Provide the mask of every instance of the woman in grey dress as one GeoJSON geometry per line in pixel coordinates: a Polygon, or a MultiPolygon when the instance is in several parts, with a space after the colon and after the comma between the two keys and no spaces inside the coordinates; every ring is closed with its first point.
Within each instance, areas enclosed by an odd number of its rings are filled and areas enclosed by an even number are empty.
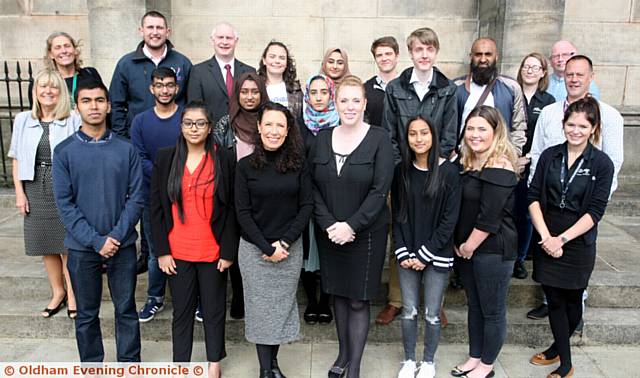
{"type": "Polygon", "coordinates": [[[298,128],[286,107],[269,101],[259,112],[255,149],[252,154],[240,160],[236,169],[235,188],[236,211],[242,237],[239,244],[238,260],[243,282],[245,306],[245,338],[256,345],[261,372],[260,377],[283,377],[277,363],[277,355],[280,344],[297,340],[299,332],[299,319],[296,295],[298,280],[303,258],[301,234],[309,222],[313,206],[311,179],[304,158],[305,154],[298,128]]]}
{"type": "Polygon", "coordinates": [[[13,159],[12,172],[16,196],[16,206],[24,217],[24,231],[25,251],[28,256],[42,256],[52,291],[52,298],[42,313],[42,317],[49,318],[61,310],[68,303],[68,316],[75,320],[76,312],[75,300],[66,267],[66,252],[63,244],[65,231],[57,211],[53,197],[51,167],[53,152],[56,145],[71,135],[79,128],[81,121],[77,115],[71,112],[71,102],[65,81],[56,70],[44,69],[35,76],[32,94],[34,99],[32,110],[20,113],[15,118],[10,150],[8,156],[13,159]]]}

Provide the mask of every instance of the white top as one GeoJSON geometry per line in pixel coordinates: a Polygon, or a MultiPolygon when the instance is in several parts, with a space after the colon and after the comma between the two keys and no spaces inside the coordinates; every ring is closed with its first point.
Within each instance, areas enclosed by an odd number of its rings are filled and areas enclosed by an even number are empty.
{"type": "Polygon", "coordinates": [[[163,53],[159,58],[155,58],[151,53],[146,44],[145,43],[142,50],[145,56],[147,56],[156,66],[157,67],[160,62],[166,57],[168,49],[165,43],[163,53]]]}
{"type": "MultiPolygon", "coordinates": [[[[530,152],[531,156],[531,165],[528,184],[530,184],[536,169],[537,162],[542,152],[547,148],[566,142],[562,124],[566,100],[562,101],[558,101],[543,108],[537,121],[530,152]]],[[[624,157],[624,141],[623,137],[624,123],[623,117],[616,109],[601,101],[598,101],[600,107],[602,127],[601,134],[601,145],[597,147],[607,154],[613,162],[614,168],[614,173],[610,195],[616,190],[618,184],[617,177],[623,163],[624,157]]]]}
{"type": "MultiPolygon", "coordinates": [[[[8,157],[18,160],[18,180],[33,180],[35,171],[35,165],[37,148],[44,129],[40,125],[40,120],[31,118],[31,111],[26,111],[18,114],[15,118],[10,147],[8,157]]],[[[76,132],[80,127],[82,122],[80,117],[76,112],[72,112],[68,118],[61,120],[54,120],[49,127],[49,140],[52,156],[53,157],[55,146],[76,132]]]]}
{"type": "Polygon", "coordinates": [[[421,101],[428,92],[433,76],[433,67],[430,71],[426,83],[422,83],[418,78],[415,68],[412,68],[412,74],[410,80],[410,84],[412,84],[420,100],[421,101]]]}
{"type": "Polygon", "coordinates": [[[280,104],[288,108],[288,97],[286,89],[286,83],[282,82],[278,84],[268,85],[266,87],[269,99],[273,102],[280,104]]]}
{"type": "Polygon", "coordinates": [[[235,58],[234,58],[229,62],[225,62],[220,59],[217,56],[213,55],[216,60],[220,68],[223,79],[226,85],[226,73],[227,71],[225,67],[227,64],[230,65],[231,77],[235,77],[234,67],[235,65],[235,58]]]}
{"type": "MultiPolygon", "coordinates": [[[[463,123],[466,121],[467,117],[475,107],[485,89],[487,85],[481,86],[470,80],[470,93],[466,102],[464,106],[463,113],[461,118],[463,123]]],[[[482,105],[486,105],[491,107],[495,107],[494,98],[491,92],[489,94],[482,105]]],[[[462,133],[465,127],[460,127],[460,133],[462,133]]]]}

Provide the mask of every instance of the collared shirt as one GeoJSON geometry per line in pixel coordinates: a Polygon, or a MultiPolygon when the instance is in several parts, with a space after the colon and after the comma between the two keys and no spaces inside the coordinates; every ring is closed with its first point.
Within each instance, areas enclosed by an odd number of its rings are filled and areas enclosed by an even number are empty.
{"type": "MultiPolygon", "coordinates": [[[[567,92],[564,77],[558,77],[555,73],[550,75],[549,86],[547,92],[551,94],[558,101],[567,97],[567,92]]],[[[599,100],[600,98],[600,92],[598,87],[594,81],[592,80],[589,87],[589,93],[595,98],[599,100]]]]}
{"type": "Polygon", "coordinates": [[[159,58],[155,58],[151,53],[146,44],[145,44],[142,49],[144,55],[148,57],[156,66],[157,67],[162,60],[166,57],[168,50],[168,49],[165,43],[164,49],[162,54],[159,58]]]}
{"type": "Polygon", "coordinates": [[[593,148],[590,142],[581,155],[574,161],[572,166],[568,166],[568,157],[567,146],[566,142],[562,149],[554,156],[549,168],[547,179],[548,199],[548,203],[556,207],[561,208],[563,188],[566,190],[564,203],[565,209],[577,213],[579,213],[582,206],[583,198],[592,179],[591,168],[591,152],[593,148]],[[562,164],[563,160],[565,161],[563,184],[561,180],[562,164]]]}
{"type": "MultiPolygon", "coordinates": [[[[542,111],[538,119],[535,130],[530,153],[531,155],[531,165],[528,184],[530,184],[534,174],[538,160],[542,152],[549,147],[563,143],[566,141],[562,124],[566,99],[554,103],[545,107],[542,111]]],[[[620,113],[615,109],[602,101],[598,101],[600,109],[602,126],[601,131],[600,145],[594,145],[607,154],[614,164],[614,174],[611,189],[611,194],[617,189],[617,176],[624,160],[624,141],[623,137],[624,125],[624,121],[620,113]]]]}
{"type": "Polygon", "coordinates": [[[424,97],[429,91],[429,89],[433,76],[433,68],[430,69],[428,76],[428,80],[424,83],[420,81],[418,77],[415,68],[412,70],[412,74],[409,83],[412,84],[421,102],[424,97]]]}
{"type": "Polygon", "coordinates": [[[96,139],[88,135],[81,130],[80,130],[75,134],[78,139],[82,142],[99,144],[108,142],[112,138],[113,134],[108,128],[107,128],[104,133],[100,138],[96,139]]]}
{"type": "MultiPolygon", "coordinates": [[[[472,80],[470,80],[470,87],[469,96],[466,101],[464,107],[462,116],[462,120],[463,126],[465,121],[467,117],[476,106],[485,89],[488,85],[483,85],[481,86],[477,84],[472,80]]],[[[495,107],[495,105],[493,93],[490,92],[486,98],[483,104],[491,107],[495,107]]],[[[460,133],[462,133],[465,128],[460,126],[460,133]]]]}
{"type": "MultiPolygon", "coordinates": [[[[31,118],[31,111],[27,111],[18,114],[15,118],[10,147],[8,157],[18,160],[18,167],[17,178],[20,180],[33,180],[35,171],[35,165],[37,148],[44,129],[40,125],[40,120],[31,118]]],[[[81,119],[77,113],[71,112],[70,116],[64,120],[53,120],[49,127],[49,140],[52,156],[55,148],[59,143],[75,133],[79,128],[81,124],[81,119]]]]}
{"type": "Polygon", "coordinates": [[[376,80],[377,87],[375,85],[374,88],[375,88],[379,87],[382,91],[386,91],[386,88],[388,83],[383,80],[379,75],[376,75],[375,78],[375,82],[376,80]]]}
{"type": "Polygon", "coordinates": [[[234,57],[231,61],[227,62],[222,61],[219,57],[214,55],[214,57],[216,60],[220,68],[223,79],[226,85],[226,72],[227,72],[225,67],[227,64],[230,65],[231,76],[235,78],[235,73],[234,69],[235,63],[235,59],[234,57]]]}

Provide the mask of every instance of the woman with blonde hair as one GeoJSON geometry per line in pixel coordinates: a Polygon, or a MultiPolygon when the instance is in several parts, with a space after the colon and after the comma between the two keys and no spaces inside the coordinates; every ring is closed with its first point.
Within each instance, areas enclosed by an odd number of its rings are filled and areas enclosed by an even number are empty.
{"type": "Polygon", "coordinates": [[[68,303],[68,316],[74,320],[76,316],[76,305],[66,265],[67,253],[64,247],[65,230],[58,214],[53,195],[52,182],[52,159],[54,147],[79,129],[81,122],[79,116],[71,112],[71,104],[68,91],[63,79],[56,70],[46,69],[36,73],[32,95],[34,99],[32,110],[20,113],[15,118],[10,150],[8,155],[12,160],[12,173],[16,196],[16,206],[24,218],[24,231],[25,251],[28,256],[42,256],[52,292],[52,298],[42,313],[43,317],[48,318],[60,311],[68,303]]]}
{"type": "Polygon", "coordinates": [[[377,296],[385,256],[390,215],[386,200],[392,180],[394,166],[392,147],[388,134],[384,129],[364,123],[366,103],[363,83],[359,78],[350,75],[344,78],[336,91],[336,101],[340,122],[339,126],[322,130],[318,133],[310,158],[314,183],[314,212],[316,225],[315,230],[320,259],[320,269],[323,289],[334,297],[334,312],[339,344],[338,355],[329,372],[328,377],[343,377],[345,373],[351,378],[360,377],[360,365],[369,330],[370,318],[370,301],[377,296]]]}
{"type": "Polygon", "coordinates": [[[478,106],[466,118],[461,155],[462,174],[461,178],[462,198],[460,215],[454,234],[454,247],[458,257],[456,261],[464,287],[468,306],[469,358],[451,371],[452,376],[477,378],[494,376],[493,366],[506,337],[506,300],[517,249],[517,234],[513,217],[514,199],[514,190],[518,180],[515,170],[517,163],[517,152],[509,137],[505,122],[498,110],[488,106],[478,106]]]}
{"type": "MultiPolygon", "coordinates": [[[[72,106],[74,99],[75,89],[80,80],[91,79],[102,81],[101,76],[95,68],[91,67],[82,67],[83,62],[81,58],[80,41],[75,39],[66,32],[56,31],[49,35],[46,40],[46,45],[43,59],[45,64],[45,67],[59,72],[67,86],[72,106]]],[[[28,91],[31,93],[31,86],[28,91]]]]}

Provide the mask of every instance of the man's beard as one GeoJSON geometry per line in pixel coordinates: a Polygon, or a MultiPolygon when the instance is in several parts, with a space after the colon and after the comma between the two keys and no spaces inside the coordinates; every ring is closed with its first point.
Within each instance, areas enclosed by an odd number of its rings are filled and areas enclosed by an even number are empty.
{"type": "Polygon", "coordinates": [[[471,77],[474,83],[479,84],[477,85],[483,86],[489,84],[497,75],[497,65],[495,61],[491,65],[487,67],[483,67],[476,65],[471,61],[471,77]]]}
{"type": "Polygon", "coordinates": [[[174,94],[169,100],[163,101],[165,100],[160,100],[160,96],[155,97],[156,101],[162,105],[168,105],[172,103],[175,99],[177,96],[177,94],[174,94]]]}

